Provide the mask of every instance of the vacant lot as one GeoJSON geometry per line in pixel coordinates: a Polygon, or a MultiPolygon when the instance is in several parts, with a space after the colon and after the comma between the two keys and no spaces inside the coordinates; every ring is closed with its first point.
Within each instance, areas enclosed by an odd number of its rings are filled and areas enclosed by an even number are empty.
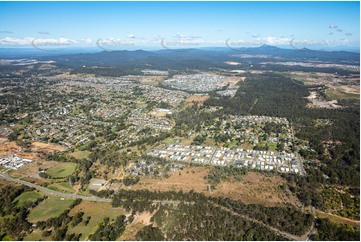
{"type": "Polygon", "coordinates": [[[81,240],[86,240],[89,235],[95,232],[98,226],[103,220],[105,217],[109,217],[110,219],[114,219],[118,216],[125,213],[124,208],[114,208],[109,204],[92,202],[86,201],[82,201],[81,203],[72,209],[69,213],[70,216],[74,216],[77,213],[81,211],[84,213],[83,220],[87,220],[86,219],[89,215],[91,218],[87,226],[83,222],[74,227],[69,227],[68,234],[73,233],[79,234],[82,233],[81,240]]]}
{"type": "Polygon", "coordinates": [[[355,227],[359,227],[360,225],[360,221],[357,221],[342,217],[328,213],[323,212],[318,210],[316,210],[316,213],[317,217],[323,218],[327,218],[331,221],[335,223],[338,223],[347,224],[351,225],[355,227]]]}
{"type": "Polygon", "coordinates": [[[191,106],[194,104],[192,103],[197,103],[201,105],[203,105],[203,101],[204,102],[210,98],[210,96],[206,95],[201,96],[199,95],[193,95],[189,97],[184,101],[188,104],[187,105],[191,106]]]}
{"type": "Polygon", "coordinates": [[[326,94],[328,99],[332,100],[343,99],[360,99],[360,96],[359,87],[353,87],[341,86],[337,86],[335,87],[331,87],[326,90],[326,94]]]}
{"type": "Polygon", "coordinates": [[[126,226],[125,230],[122,235],[118,238],[117,237],[118,242],[119,240],[126,241],[134,241],[136,240],[135,235],[136,237],[137,232],[146,226],[152,224],[152,222],[150,222],[151,219],[158,210],[155,210],[153,213],[145,212],[138,214],[139,213],[136,214],[132,223],[126,226]]]}
{"type": "Polygon", "coordinates": [[[29,234],[24,237],[24,241],[51,241],[51,237],[46,237],[42,236],[43,231],[39,230],[40,229],[36,229],[34,230],[29,234]]]}
{"type": "Polygon", "coordinates": [[[168,191],[170,190],[177,191],[181,189],[185,192],[192,190],[192,189],[199,192],[207,191],[207,180],[204,179],[208,172],[208,168],[202,167],[188,167],[181,171],[174,172],[169,178],[165,179],[146,178],[142,178],[138,184],[131,186],[131,189],[147,189],[155,191],[155,190],[164,191],[168,191]]]}
{"type": "Polygon", "coordinates": [[[9,174],[13,177],[19,178],[22,177],[33,176],[38,174],[40,168],[41,169],[48,169],[59,164],[61,164],[55,161],[35,161],[31,163],[22,167],[17,170],[11,171],[9,174]]]}
{"type": "Polygon", "coordinates": [[[88,158],[91,153],[90,151],[76,151],[72,153],[69,155],[75,158],[78,159],[79,159],[79,160],[88,158]]]}
{"type": "MultiPolygon", "coordinates": [[[[253,203],[264,204],[268,206],[275,206],[282,205],[285,203],[290,203],[296,206],[301,206],[297,198],[289,191],[285,191],[281,190],[280,185],[284,184],[285,182],[279,175],[265,174],[254,172],[249,172],[238,182],[232,182],[222,181],[217,187],[217,188],[209,193],[208,188],[208,181],[204,178],[208,173],[209,167],[188,167],[183,170],[174,172],[169,178],[164,179],[146,178],[142,178],[138,184],[131,186],[131,189],[148,189],[152,191],[179,191],[188,192],[192,189],[197,192],[201,192],[209,196],[222,197],[226,197],[248,203],[253,203]]],[[[124,187],[122,189],[128,189],[130,188],[124,187]]]]}
{"type": "Polygon", "coordinates": [[[49,198],[40,203],[39,205],[34,208],[30,210],[30,212],[28,216],[28,221],[34,223],[38,222],[39,221],[44,221],[50,218],[58,216],[74,202],[74,200],[65,198],[55,197],[49,197],[49,198]]]}
{"type": "Polygon", "coordinates": [[[76,165],[77,164],[73,163],[67,162],[69,163],[60,163],[50,168],[46,171],[46,174],[50,176],[52,178],[63,178],[71,175],[75,171],[76,165]]]}
{"type": "Polygon", "coordinates": [[[14,201],[15,202],[17,207],[21,207],[24,204],[28,202],[34,202],[38,199],[43,197],[44,195],[41,193],[37,191],[28,191],[30,192],[25,192],[18,196],[14,201]]]}
{"type": "Polygon", "coordinates": [[[280,189],[280,185],[284,184],[285,182],[281,177],[277,175],[257,173],[258,172],[248,172],[242,179],[240,182],[221,182],[213,192],[212,190],[212,196],[228,197],[233,199],[242,201],[246,203],[254,203],[263,204],[269,206],[281,205],[285,203],[290,203],[296,206],[301,206],[301,205],[297,198],[289,191],[284,191],[280,189]]]}
{"type": "Polygon", "coordinates": [[[66,149],[66,148],[60,145],[54,144],[45,143],[41,142],[35,142],[33,143],[31,148],[33,152],[44,152],[49,153],[65,151],[66,149]]]}

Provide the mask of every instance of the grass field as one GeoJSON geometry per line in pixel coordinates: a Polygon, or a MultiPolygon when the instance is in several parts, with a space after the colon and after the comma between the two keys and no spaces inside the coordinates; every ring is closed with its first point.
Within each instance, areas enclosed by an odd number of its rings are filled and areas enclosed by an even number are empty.
{"type": "Polygon", "coordinates": [[[277,145],[277,144],[272,142],[268,142],[269,151],[276,151],[277,145]]]}
{"type": "Polygon", "coordinates": [[[59,216],[60,214],[72,204],[74,200],[70,199],[66,199],[66,197],[63,201],[62,198],[58,197],[49,197],[49,198],[42,202],[37,206],[35,208],[31,209],[29,214],[28,216],[28,220],[29,222],[34,223],[40,221],[44,221],[50,218],[59,216]]]}
{"type": "Polygon", "coordinates": [[[33,233],[28,234],[24,237],[24,241],[49,241],[52,239],[49,237],[43,237],[42,234],[44,232],[38,229],[36,229],[31,232],[33,233]]]}
{"type": "Polygon", "coordinates": [[[89,215],[91,218],[87,226],[83,222],[74,227],[69,227],[68,234],[74,233],[78,234],[82,233],[80,240],[85,240],[91,234],[95,232],[98,226],[103,220],[105,217],[109,217],[110,219],[114,219],[118,216],[125,213],[124,208],[112,208],[111,204],[103,203],[99,203],[86,201],[82,201],[81,203],[72,209],[69,213],[70,217],[81,211],[84,212],[83,220],[85,220],[89,215]]]}
{"type": "Polygon", "coordinates": [[[44,196],[43,194],[37,191],[28,191],[30,192],[25,192],[18,196],[14,201],[15,202],[17,202],[16,206],[19,207],[28,202],[34,202],[38,199],[44,196]]]}
{"type": "Polygon", "coordinates": [[[48,175],[52,178],[61,178],[69,176],[75,171],[76,165],[77,164],[73,163],[67,162],[69,163],[60,163],[50,168],[46,171],[47,175],[48,175]]]}
{"type": "Polygon", "coordinates": [[[332,100],[343,99],[360,99],[360,95],[355,93],[348,93],[343,91],[339,89],[328,89],[326,90],[326,94],[328,98],[328,99],[332,100]]]}
{"type": "Polygon", "coordinates": [[[47,186],[47,188],[51,189],[52,190],[63,192],[69,193],[73,193],[76,191],[70,186],[69,182],[61,182],[57,183],[54,183],[47,186]]]}
{"type": "Polygon", "coordinates": [[[79,159],[79,160],[88,158],[91,153],[90,151],[76,151],[72,153],[69,155],[75,158],[78,159],[79,159]]]}

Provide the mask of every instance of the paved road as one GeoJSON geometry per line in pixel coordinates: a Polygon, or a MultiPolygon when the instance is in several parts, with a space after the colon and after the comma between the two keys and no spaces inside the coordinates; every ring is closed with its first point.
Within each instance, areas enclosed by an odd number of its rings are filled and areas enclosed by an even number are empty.
{"type": "Polygon", "coordinates": [[[86,196],[78,195],[74,194],[64,193],[58,191],[54,191],[38,185],[32,183],[17,179],[11,177],[3,173],[0,173],[0,179],[6,180],[11,182],[18,183],[31,187],[48,194],[55,196],[64,197],[74,199],[80,199],[88,201],[100,202],[111,203],[112,199],[101,198],[93,196],[90,197],[86,196]]]}
{"type": "Polygon", "coordinates": [[[296,148],[296,152],[295,152],[299,162],[300,170],[301,175],[306,176],[306,174],[303,164],[302,158],[298,152],[298,146],[296,145],[295,134],[294,129],[292,124],[291,122],[291,127],[293,139],[293,144],[294,144],[296,148]]]}
{"type": "MultiPolygon", "coordinates": [[[[94,196],[88,197],[90,196],[85,196],[73,194],[65,193],[48,189],[42,186],[37,185],[32,183],[17,179],[11,177],[5,174],[0,172],[0,179],[6,180],[11,182],[18,183],[31,187],[48,194],[55,196],[64,197],[74,199],[82,199],[82,200],[98,202],[111,203],[112,199],[101,198],[94,196]]],[[[152,200],[153,204],[169,205],[176,205],[181,203],[181,201],[169,201],[165,200],[163,201],[153,201],[152,200]]],[[[184,202],[182,203],[189,204],[194,204],[194,202],[184,202]]]]}

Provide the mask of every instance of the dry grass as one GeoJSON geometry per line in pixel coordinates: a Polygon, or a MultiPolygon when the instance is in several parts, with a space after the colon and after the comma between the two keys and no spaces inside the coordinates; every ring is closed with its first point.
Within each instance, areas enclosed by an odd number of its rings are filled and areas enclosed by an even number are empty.
{"type": "Polygon", "coordinates": [[[241,201],[247,203],[252,203],[263,204],[267,206],[281,206],[287,202],[296,206],[301,206],[299,200],[289,191],[284,191],[280,189],[280,185],[285,184],[285,180],[278,175],[265,174],[254,172],[249,172],[238,182],[233,182],[223,181],[218,185],[216,189],[209,193],[208,188],[208,182],[204,178],[208,173],[209,167],[188,167],[183,170],[174,172],[170,177],[165,179],[147,178],[141,178],[139,183],[130,187],[121,186],[122,189],[130,189],[134,190],[143,189],[147,189],[151,191],[179,191],[188,192],[192,190],[206,194],[208,196],[221,197],[225,197],[241,201]]]}
{"type": "Polygon", "coordinates": [[[360,221],[357,221],[346,218],[339,216],[328,213],[323,212],[318,210],[316,210],[316,213],[317,217],[323,218],[327,218],[331,221],[335,223],[347,224],[355,227],[359,227],[360,225],[360,221]]]}
{"type": "Polygon", "coordinates": [[[94,233],[98,227],[98,225],[102,222],[105,217],[109,217],[110,219],[114,219],[120,215],[125,214],[125,210],[122,208],[114,208],[109,204],[92,202],[86,201],[82,201],[81,203],[72,209],[69,213],[70,216],[74,216],[77,213],[81,211],[84,213],[83,219],[85,220],[87,216],[90,216],[91,218],[88,225],[81,223],[74,227],[69,228],[68,233],[74,233],[78,234],[82,233],[80,240],[86,240],[90,234],[94,233]]]}
{"type": "Polygon", "coordinates": [[[285,203],[290,203],[297,206],[301,206],[301,205],[297,198],[289,192],[283,191],[278,187],[286,182],[278,175],[264,174],[253,172],[248,172],[243,178],[241,182],[221,182],[214,191],[213,190],[211,196],[216,196],[227,197],[235,200],[239,200],[243,202],[251,204],[251,203],[262,204],[269,206],[281,205],[285,203]]]}
{"type": "Polygon", "coordinates": [[[137,232],[146,226],[152,224],[152,222],[150,222],[151,219],[157,211],[158,210],[154,211],[152,212],[154,213],[145,212],[138,214],[136,214],[132,223],[126,226],[125,230],[122,234],[117,240],[126,241],[132,241],[136,240],[135,235],[136,237],[137,232]]]}
{"type": "Polygon", "coordinates": [[[189,97],[185,100],[185,101],[188,106],[192,106],[194,101],[194,103],[197,103],[200,105],[203,105],[203,101],[204,102],[210,98],[210,96],[206,95],[201,95],[203,96],[197,95],[193,95],[189,97]]]}
{"type": "Polygon", "coordinates": [[[56,165],[59,164],[58,162],[54,161],[35,161],[31,163],[22,167],[17,170],[11,171],[9,174],[13,177],[18,177],[16,178],[25,177],[31,176],[32,177],[39,178],[37,174],[38,174],[39,168],[42,169],[47,169],[56,165]]]}
{"type": "Polygon", "coordinates": [[[116,241],[134,241],[136,240],[136,236],[137,232],[144,228],[146,225],[142,223],[136,223],[132,222],[131,224],[127,225],[124,231],[120,237],[116,239],[118,240],[116,241]]]}
{"type": "Polygon", "coordinates": [[[131,189],[147,189],[153,191],[168,191],[172,190],[174,191],[183,190],[184,192],[188,192],[193,189],[198,192],[202,192],[207,190],[207,180],[204,179],[208,172],[206,171],[209,169],[202,167],[188,167],[181,171],[174,172],[169,178],[165,179],[146,178],[142,178],[139,183],[131,187],[131,189]]]}
{"type": "Polygon", "coordinates": [[[60,145],[54,144],[45,143],[41,142],[35,142],[33,143],[31,148],[33,152],[41,152],[50,153],[57,152],[61,152],[66,150],[66,148],[60,145]]]}

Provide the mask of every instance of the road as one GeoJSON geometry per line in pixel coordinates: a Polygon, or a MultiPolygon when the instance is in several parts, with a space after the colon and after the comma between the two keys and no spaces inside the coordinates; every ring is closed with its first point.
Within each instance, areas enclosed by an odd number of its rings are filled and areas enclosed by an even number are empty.
{"type": "Polygon", "coordinates": [[[295,146],[296,150],[295,152],[299,162],[300,171],[301,175],[306,176],[306,174],[303,164],[302,159],[299,153],[298,152],[298,146],[296,145],[295,134],[294,129],[292,124],[291,122],[291,127],[293,139],[293,143],[295,146]]]}
{"type": "Polygon", "coordinates": [[[258,224],[269,229],[274,232],[288,239],[298,241],[303,241],[306,239],[306,235],[302,236],[299,236],[288,233],[280,230],[276,228],[266,224],[261,221],[255,219],[248,216],[244,214],[238,213],[226,207],[220,205],[213,202],[211,202],[212,204],[213,205],[231,213],[233,213],[232,214],[247,220],[258,224]]]}
{"type": "Polygon", "coordinates": [[[307,233],[306,241],[310,241],[311,240],[311,236],[312,236],[316,228],[316,219],[314,211],[314,207],[312,205],[311,208],[311,212],[315,219],[313,224],[309,232],[310,233],[307,233]]]}
{"type": "MultiPolygon", "coordinates": [[[[112,199],[101,198],[94,196],[85,196],[73,194],[65,193],[57,191],[51,190],[42,186],[37,185],[32,183],[17,179],[11,177],[3,173],[0,173],[0,179],[6,180],[12,182],[22,184],[31,187],[48,194],[55,196],[64,197],[74,199],[81,199],[83,200],[96,202],[111,203],[112,199]]],[[[181,201],[176,201],[161,200],[157,201],[152,201],[153,204],[170,205],[177,205],[181,203],[181,201]]],[[[194,202],[184,202],[182,203],[189,204],[194,204],[194,202]]]]}
{"type": "Polygon", "coordinates": [[[3,173],[0,173],[0,179],[6,180],[12,182],[22,184],[31,187],[48,194],[61,197],[75,199],[80,199],[88,201],[100,202],[111,203],[112,199],[101,198],[93,196],[87,197],[89,196],[85,196],[74,194],[65,193],[57,191],[51,190],[42,186],[37,185],[29,182],[13,178],[3,173]]]}

